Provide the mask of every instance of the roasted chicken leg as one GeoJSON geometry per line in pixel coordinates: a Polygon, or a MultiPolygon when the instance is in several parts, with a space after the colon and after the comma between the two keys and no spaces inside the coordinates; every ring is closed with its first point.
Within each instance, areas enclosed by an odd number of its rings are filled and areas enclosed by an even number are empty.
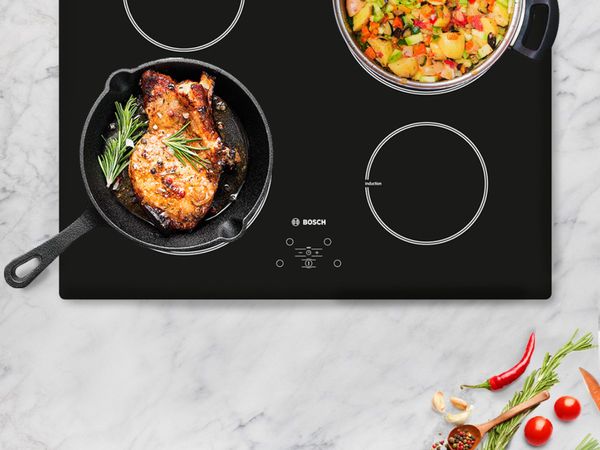
{"type": "Polygon", "coordinates": [[[137,143],[130,159],[129,174],[135,193],[141,204],[157,221],[164,228],[170,230],[193,230],[209,211],[218,187],[220,176],[227,159],[227,152],[216,129],[213,117],[212,102],[215,80],[204,73],[199,82],[187,81],[177,83],[169,76],[150,70],[143,74],[140,81],[144,107],[149,120],[148,131],[137,143]],[[177,157],[173,148],[164,142],[185,127],[182,136],[205,163],[201,165],[193,164],[177,157]]]}

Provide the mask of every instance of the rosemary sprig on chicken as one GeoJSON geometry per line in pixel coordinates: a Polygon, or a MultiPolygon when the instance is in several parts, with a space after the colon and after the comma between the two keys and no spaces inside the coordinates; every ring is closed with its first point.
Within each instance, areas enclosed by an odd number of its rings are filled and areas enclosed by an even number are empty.
{"type": "Polygon", "coordinates": [[[131,96],[125,105],[118,102],[115,103],[116,117],[116,133],[106,140],[105,148],[103,153],[98,158],[101,169],[105,177],[107,187],[110,188],[122,172],[129,164],[129,159],[136,143],[145,132],[148,123],[142,119],[136,98],[131,96]]]}
{"type": "Polygon", "coordinates": [[[201,142],[202,138],[186,138],[184,133],[191,123],[187,122],[184,126],[175,133],[167,138],[163,139],[163,143],[169,147],[177,159],[183,164],[189,164],[197,170],[199,170],[199,166],[208,169],[210,165],[210,161],[202,158],[197,154],[200,151],[208,150],[208,147],[198,147],[193,145],[194,143],[201,142]]]}

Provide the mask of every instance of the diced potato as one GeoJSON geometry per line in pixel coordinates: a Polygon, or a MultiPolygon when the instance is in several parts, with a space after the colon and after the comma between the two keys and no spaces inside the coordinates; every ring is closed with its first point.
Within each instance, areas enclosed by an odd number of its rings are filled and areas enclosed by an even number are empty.
{"type": "Polygon", "coordinates": [[[366,4],[367,3],[363,0],[346,0],[346,6],[348,14],[350,17],[354,17],[366,4]]]}
{"type": "Polygon", "coordinates": [[[432,52],[434,59],[441,60],[447,59],[445,55],[441,49],[437,41],[432,41],[430,44],[430,48],[432,52]]]}
{"type": "Polygon", "coordinates": [[[445,5],[440,8],[438,8],[437,13],[437,18],[433,25],[436,27],[445,28],[450,22],[451,18],[451,14],[448,8],[445,5]]]}
{"type": "Polygon", "coordinates": [[[376,53],[377,55],[377,62],[378,60],[382,66],[387,66],[389,58],[393,51],[393,47],[391,41],[383,39],[375,38],[369,38],[368,42],[376,53]]]}
{"type": "Polygon", "coordinates": [[[353,31],[356,32],[360,31],[369,21],[373,9],[372,4],[366,4],[353,18],[353,31]]]}
{"type": "Polygon", "coordinates": [[[498,27],[495,21],[491,19],[486,17],[487,18],[482,18],[481,21],[483,27],[483,31],[487,37],[490,33],[494,36],[496,36],[498,32],[498,27]]]}
{"type": "Polygon", "coordinates": [[[444,5],[446,2],[446,0],[427,0],[428,2],[429,3],[433,5],[444,5]]]}
{"type": "Polygon", "coordinates": [[[454,32],[448,32],[441,35],[438,41],[441,50],[447,58],[456,59],[461,58],[465,48],[465,40],[464,35],[454,32]]]}
{"type": "Polygon", "coordinates": [[[497,2],[494,5],[492,12],[493,17],[497,25],[503,27],[508,26],[509,22],[509,17],[508,10],[497,2]]]}
{"type": "Polygon", "coordinates": [[[406,57],[398,60],[389,64],[389,69],[398,76],[405,78],[409,78],[413,76],[418,72],[419,66],[415,57],[406,57]]]}

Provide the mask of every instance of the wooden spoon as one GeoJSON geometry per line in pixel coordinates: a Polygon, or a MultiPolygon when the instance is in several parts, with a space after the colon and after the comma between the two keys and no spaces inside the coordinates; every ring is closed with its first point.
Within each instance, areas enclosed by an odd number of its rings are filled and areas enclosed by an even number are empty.
{"type": "Polygon", "coordinates": [[[471,425],[467,424],[456,427],[451,431],[448,438],[448,443],[453,438],[457,438],[460,432],[469,433],[474,439],[473,445],[469,448],[473,450],[479,445],[486,433],[498,425],[510,419],[519,414],[532,408],[549,399],[550,395],[549,391],[543,391],[530,399],[510,409],[491,421],[480,425],[471,425]]]}

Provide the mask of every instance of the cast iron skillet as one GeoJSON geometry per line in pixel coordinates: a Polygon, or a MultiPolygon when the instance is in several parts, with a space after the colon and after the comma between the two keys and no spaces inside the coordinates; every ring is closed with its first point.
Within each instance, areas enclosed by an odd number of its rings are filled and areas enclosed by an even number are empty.
{"type": "Polygon", "coordinates": [[[82,135],[80,149],[80,163],[83,180],[92,205],[73,223],[59,234],[43,244],[9,263],[4,272],[6,282],[12,287],[23,288],[29,285],[45,268],[74,242],[89,231],[106,223],[126,237],[149,249],[173,255],[195,255],[218,249],[239,238],[257,217],[267,198],[271,181],[273,160],[273,148],[271,135],[267,121],[262,110],[254,97],[237,79],[222,69],[200,61],[180,58],[171,58],[150,62],[133,69],[118,70],[109,77],[104,90],[90,111],[82,135]],[[103,136],[114,117],[114,101],[124,102],[132,95],[138,95],[140,75],[149,68],[172,76],[176,80],[199,79],[203,70],[216,77],[216,95],[224,99],[240,120],[248,139],[249,157],[246,180],[235,201],[219,215],[209,221],[204,221],[194,232],[166,235],[150,224],[142,220],[126,210],[106,187],[97,159],[104,145],[103,136]],[[21,277],[16,274],[17,268],[33,260],[37,260],[37,266],[27,274],[21,277]]]}

